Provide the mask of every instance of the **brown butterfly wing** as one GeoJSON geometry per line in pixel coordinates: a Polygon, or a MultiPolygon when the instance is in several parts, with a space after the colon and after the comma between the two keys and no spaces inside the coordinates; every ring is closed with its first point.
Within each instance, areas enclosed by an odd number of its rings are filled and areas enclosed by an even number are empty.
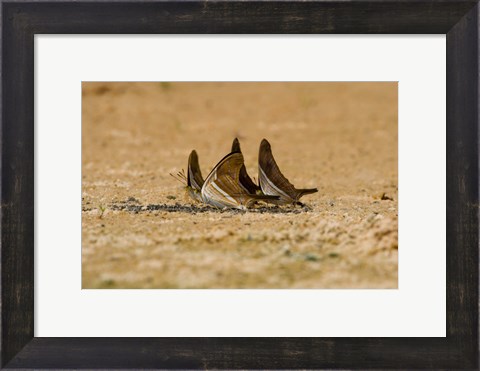
{"type": "MultiPolygon", "coordinates": [[[[261,189],[258,185],[256,185],[248,174],[245,166],[244,163],[240,169],[239,178],[240,183],[244,186],[248,193],[253,194],[259,193],[257,192],[262,190],[261,189]]],[[[231,152],[237,152],[241,153],[241,149],[239,141],[236,137],[232,144],[231,152]]]]}
{"type": "Polygon", "coordinates": [[[202,202],[201,191],[204,182],[199,165],[198,156],[195,150],[193,150],[190,155],[188,160],[187,177],[187,190],[191,198],[197,201],[202,202]]]}
{"type": "Polygon", "coordinates": [[[295,188],[281,172],[272,154],[270,143],[265,139],[263,139],[260,145],[259,156],[259,182],[262,189],[263,193],[270,195],[280,195],[280,200],[284,203],[291,203],[296,199],[297,193],[295,188]]]}
{"type": "Polygon", "coordinates": [[[244,164],[244,160],[242,152],[233,152],[225,156],[219,163],[216,168],[216,175],[217,179],[220,178],[226,178],[234,182],[238,183],[239,177],[239,173],[241,168],[244,164]]]}
{"type": "MultiPolygon", "coordinates": [[[[219,162],[208,176],[202,188],[202,195],[204,202],[220,208],[226,207],[239,208],[247,207],[253,202],[260,199],[269,200],[273,198],[270,196],[262,196],[249,194],[239,182],[240,176],[240,170],[244,163],[243,154],[238,152],[232,152],[226,156],[219,162]]],[[[275,196],[273,199],[279,198],[275,196]]]]}
{"type": "Polygon", "coordinates": [[[207,177],[202,188],[202,197],[204,202],[214,206],[222,208],[227,207],[231,207],[236,208],[241,207],[241,203],[235,195],[240,193],[245,192],[238,182],[240,168],[243,163],[243,155],[237,152],[235,153],[231,153],[224,157],[214,168],[207,177]]]}
{"type": "Polygon", "coordinates": [[[193,150],[190,155],[188,161],[187,185],[200,192],[204,183],[204,179],[203,179],[199,164],[198,156],[195,150],[193,150]]]}
{"type": "Polygon", "coordinates": [[[300,197],[306,194],[313,193],[318,191],[316,188],[312,189],[296,189],[281,172],[273,156],[270,143],[265,139],[263,139],[260,145],[259,156],[259,183],[264,194],[271,195],[280,195],[280,203],[292,203],[297,202],[300,197]]]}
{"type": "Polygon", "coordinates": [[[232,143],[231,152],[241,152],[241,149],[240,144],[238,138],[235,138],[232,143]]]}

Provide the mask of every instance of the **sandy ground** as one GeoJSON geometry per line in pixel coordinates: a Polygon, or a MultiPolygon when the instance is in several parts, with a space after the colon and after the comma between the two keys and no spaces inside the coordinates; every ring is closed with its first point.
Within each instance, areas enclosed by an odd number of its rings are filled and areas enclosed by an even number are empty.
{"type": "Polygon", "coordinates": [[[82,124],[82,288],[396,288],[398,256],[397,109],[397,83],[83,83],[82,124]],[[281,171],[298,188],[317,187],[319,192],[301,199],[309,208],[286,209],[275,212],[221,212],[192,205],[181,184],[168,175],[187,167],[187,158],[192,148],[197,150],[204,177],[229,150],[235,136],[240,138],[247,168],[252,177],[257,177],[258,146],[262,138],[268,138],[281,171]]]}

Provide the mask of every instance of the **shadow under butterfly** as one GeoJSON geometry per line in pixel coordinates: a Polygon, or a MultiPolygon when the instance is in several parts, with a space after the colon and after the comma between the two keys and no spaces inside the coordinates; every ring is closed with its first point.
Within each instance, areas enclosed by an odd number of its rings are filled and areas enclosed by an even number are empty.
{"type": "Polygon", "coordinates": [[[214,167],[205,180],[203,180],[196,151],[192,151],[189,157],[188,163],[187,176],[182,172],[177,173],[177,176],[172,176],[184,183],[191,198],[193,199],[218,208],[230,208],[245,209],[250,207],[258,201],[272,202],[278,200],[280,196],[272,195],[265,195],[260,192],[260,187],[255,184],[247,174],[243,156],[238,139],[234,139],[232,146],[232,151],[227,155],[214,167]]]}
{"type": "Polygon", "coordinates": [[[265,139],[263,139],[260,144],[258,161],[259,179],[261,190],[265,195],[275,195],[280,197],[274,203],[278,205],[284,205],[288,204],[295,205],[304,205],[298,201],[302,196],[318,192],[318,188],[304,189],[296,189],[281,172],[273,156],[270,143],[265,139]]]}

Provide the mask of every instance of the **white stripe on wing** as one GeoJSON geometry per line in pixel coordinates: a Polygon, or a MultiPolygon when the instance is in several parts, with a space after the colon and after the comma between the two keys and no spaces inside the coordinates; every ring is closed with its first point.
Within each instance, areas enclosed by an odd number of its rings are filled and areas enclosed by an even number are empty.
{"type": "MultiPolygon", "coordinates": [[[[277,193],[273,193],[273,195],[280,195],[282,199],[283,198],[289,200],[293,199],[290,196],[280,189],[267,177],[265,173],[261,167],[259,167],[260,173],[261,171],[261,175],[260,179],[265,179],[268,184],[268,186],[276,192],[277,193]]],[[[272,193],[269,193],[267,188],[264,190],[262,186],[262,191],[264,191],[264,193],[272,195],[272,193]]]]}
{"type": "Polygon", "coordinates": [[[220,188],[215,182],[214,180],[212,183],[211,181],[211,185],[227,199],[232,203],[234,204],[238,204],[238,202],[232,197],[227,193],[220,188]]]}

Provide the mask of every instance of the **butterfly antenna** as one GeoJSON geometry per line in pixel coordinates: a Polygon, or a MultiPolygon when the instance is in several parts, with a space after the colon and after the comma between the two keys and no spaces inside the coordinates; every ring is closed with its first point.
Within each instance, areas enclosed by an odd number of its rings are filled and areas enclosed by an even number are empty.
{"type": "Polygon", "coordinates": [[[179,172],[176,174],[169,173],[169,174],[171,177],[185,185],[186,185],[187,181],[184,172],[179,172]]]}
{"type": "Polygon", "coordinates": [[[181,172],[177,172],[179,173],[177,175],[186,182],[187,180],[187,175],[186,177],[185,172],[183,168],[181,172]]]}

